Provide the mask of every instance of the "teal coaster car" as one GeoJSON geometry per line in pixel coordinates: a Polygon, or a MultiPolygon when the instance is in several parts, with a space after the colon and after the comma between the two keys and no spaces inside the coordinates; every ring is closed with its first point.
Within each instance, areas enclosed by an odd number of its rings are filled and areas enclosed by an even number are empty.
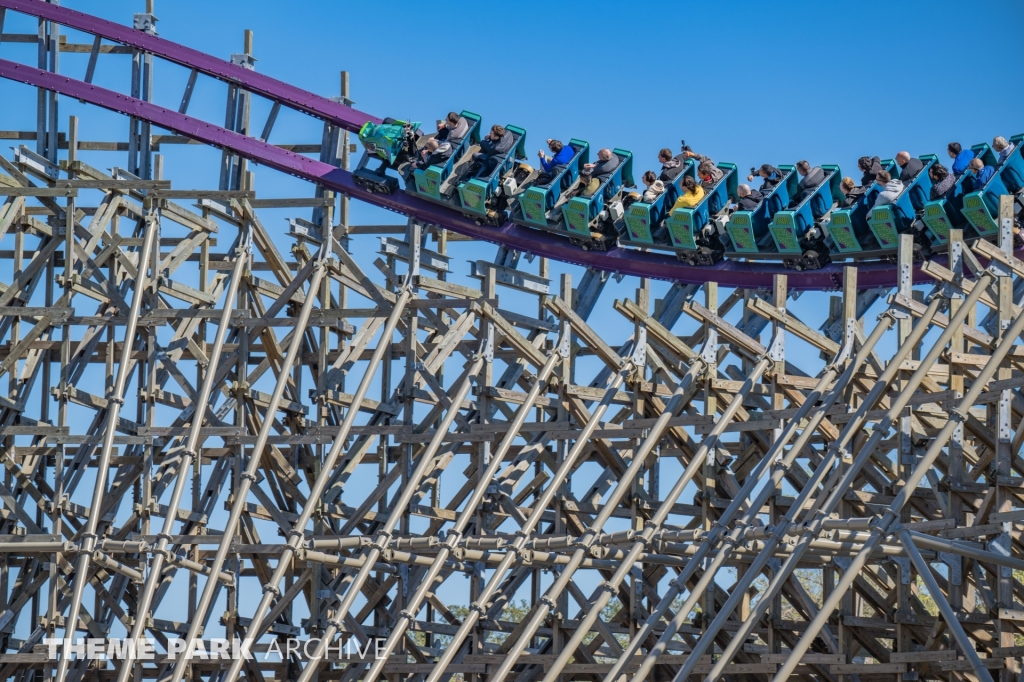
{"type": "Polygon", "coordinates": [[[553,211],[563,196],[578,180],[583,165],[589,162],[589,143],[574,138],[569,141],[569,145],[575,153],[570,162],[554,173],[550,182],[544,185],[532,184],[515,197],[510,212],[510,217],[513,222],[526,226],[564,233],[560,227],[562,223],[560,212],[553,211]]]}
{"type": "Polygon", "coordinates": [[[926,202],[923,211],[921,218],[934,245],[943,245],[948,243],[950,229],[971,229],[963,214],[965,194],[965,187],[970,188],[964,183],[972,176],[968,173],[964,173],[957,181],[952,190],[945,198],[926,202]]]}
{"type": "Polygon", "coordinates": [[[962,214],[966,221],[971,225],[978,236],[992,240],[997,237],[999,230],[997,220],[999,213],[999,196],[1009,194],[1015,194],[1022,189],[1021,183],[1024,178],[1024,161],[1021,157],[1020,140],[1023,135],[1012,138],[1019,144],[1001,166],[997,164],[997,155],[987,144],[972,147],[976,152],[976,157],[981,157],[985,164],[996,168],[995,174],[982,186],[977,183],[975,171],[969,170],[963,176],[965,192],[963,199],[962,214]]]}
{"type": "Polygon", "coordinates": [[[1022,153],[1022,145],[1024,145],[1024,134],[1013,136],[1010,140],[1015,146],[1013,151],[998,169],[997,171],[1008,191],[1012,193],[1017,194],[1024,191],[1024,153],[1022,153]]]}
{"type": "Polygon", "coordinates": [[[821,167],[825,175],[825,180],[798,203],[776,212],[769,225],[769,231],[779,253],[791,255],[783,260],[783,265],[788,268],[799,270],[817,269],[831,262],[824,232],[818,225],[819,221],[827,216],[834,206],[834,197],[841,196],[841,172],[839,166],[823,164],[821,167]]]}
{"type": "MultiPolygon", "coordinates": [[[[472,155],[479,150],[481,117],[473,112],[463,111],[459,115],[470,123],[469,131],[460,143],[442,165],[431,165],[426,168],[415,168],[406,180],[407,191],[428,200],[447,205],[454,204],[461,207],[456,191],[456,187],[471,165],[472,155]]],[[[420,141],[418,148],[422,147],[431,136],[424,136],[420,141]]]]}
{"type": "Polygon", "coordinates": [[[935,155],[922,155],[923,168],[914,179],[910,181],[892,203],[871,208],[867,216],[867,223],[880,249],[890,251],[898,248],[900,234],[915,234],[915,251],[920,252],[920,256],[927,257],[931,252],[931,241],[915,229],[915,224],[918,214],[923,212],[925,206],[928,202],[932,183],[929,173],[930,168],[939,161],[935,155]]]}
{"type": "Polygon", "coordinates": [[[666,218],[665,223],[670,240],[670,246],[676,251],[677,260],[692,265],[714,265],[725,256],[725,247],[721,239],[720,228],[714,219],[721,218],[731,199],[735,199],[738,182],[736,165],[731,163],[720,163],[717,167],[723,171],[723,178],[707,192],[698,205],[691,208],[680,208],[672,210],[666,218]]]}
{"type": "Polygon", "coordinates": [[[490,175],[484,176],[465,177],[458,185],[459,201],[464,215],[480,224],[499,226],[506,221],[508,204],[511,199],[509,187],[502,187],[503,179],[512,175],[518,162],[525,161],[525,152],[526,130],[507,124],[504,128],[513,135],[515,140],[513,148],[502,157],[490,175]]]}
{"type": "MultiPolygon", "coordinates": [[[[945,198],[925,203],[921,217],[932,240],[935,245],[944,245],[948,243],[950,229],[964,229],[967,237],[992,235],[998,232],[993,221],[985,209],[981,191],[974,187],[974,172],[968,171],[959,177],[952,190],[945,198]],[[982,227],[980,232],[974,226],[975,222],[982,227]],[[972,220],[967,220],[970,212],[972,220]],[[969,204],[967,198],[972,195],[969,204]],[[986,221],[992,224],[986,225],[986,221]]],[[[976,156],[980,155],[987,165],[995,162],[995,155],[987,143],[972,146],[976,156]]],[[[1002,183],[1001,178],[993,188],[994,189],[1002,183]]],[[[990,181],[1000,177],[998,172],[990,181]]],[[[1013,177],[1012,170],[1007,176],[1013,177]]],[[[1014,151],[1019,155],[1020,149],[1014,151]]],[[[995,198],[996,206],[999,198],[995,198]]]]}
{"type": "Polygon", "coordinates": [[[664,192],[651,203],[636,201],[626,209],[618,229],[620,243],[624,245],[637,246],[669,246],[669,236],[663,224],[668,212],[680,194],[682,179],[688,175],[696,179],[697,165],[694,159],[687,159],[682,171],[666,187],[664,192]]]}
{"type": "Polygon", "coordinates": [[[353,180],[357,185],[375,193],[392,194],[398,187],[398,180],[387,174],[388,169],[401,171],[415,155],[417,141],[420,135],[418,131],[420,123],[403,121],[385,117],[381,124],[365,123],[358,133],[358,137],[365,151],[353,174],[353,180]]]}
{"type": "MultiPolygon", "coordinates": [[[[865,257],[878,254],[880,247],[868,223],[868,216],[882,188],[877,182],[873,182],[855,204],[846,208],[838,207],[833,210],[827,224],[827,229],[832,241],[831,246],[839,253],[856,257],[865,257]]],[[[892,175],[898,175],[899,167],[894,159],[881,160],[881,167],[892,175]]]]}
{"type": "Polygon", "coordinates": [[[632,153],[615,147],[611,152],[618,158],[619,163],[615,170],[601,182],[597,190],[590,196],[578,195],[568,199],[562,206],[562,216],[564,229],[570,236],[570,242],[587,250],[599,250],[604,251],[616,243],[618,235],[613,226],[614,221],[610,215],[613,202],[619,201],[617,210],[621,211],[621,202],[618,197],[624,187],[632,187],[634,183],[632,173],[632,153]],[[594,233],[603,234],[601,238],[593,237],[594,233]]]}
{"type": "Polygon", "coordinates": [[[783,165],[778,168],[784,175],[754,211],[737,210],[732,214],[726,226],[730,241],[726,252],[742,254],[775,253],[774,242],[770,235],[768,227],[774,215],[788,206],[791,197],[796,194],[799,180],[794,165],[783,165]]]}

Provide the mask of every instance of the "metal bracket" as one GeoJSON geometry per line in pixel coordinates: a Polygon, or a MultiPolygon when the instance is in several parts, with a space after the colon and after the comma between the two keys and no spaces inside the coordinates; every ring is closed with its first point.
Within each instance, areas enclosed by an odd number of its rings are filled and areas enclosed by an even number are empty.
{"type": "Polygon", "coordinates": [[[342,96],[333,96],[328,98],[330,101],[342,104],[350,107],[355,105],[355,101],[348,97],[342,96]]]}
{"type": "Polygon", "coordinates": [[[480,346],[477,352],[484,357],[485,361],[489,363],[494,361],[494,326],[490,323],[486,323],[486,333],[480,342],[480,346]]]}
{"type": "Polygon", "coordinates": [[[943,292],[947,299],[963,299],[964,295],[962,291],[956,284],[962,280],[963,276],[963,242],[958,240],[950,243],[950,251],[949,266],[954,274],[953,281],[944,283],[943,292]]]}
{"type": "MultiPolygon", "coordinates": [[[[898,267],[898,283],[897,292],[909,298],[912,294],[912,274],[913,268],[911,263],[900,263],[898,267]]],[[[911,316],[909,311],[898,306],[891,306],[890,311],[894,318],[899,319],[909,319],[911,316]]]]}
{"type": "Polygon", "coordinates": [[[15,151],[15,163],[26,166],[38,173],[49,177],[56,180],[60,172],[59,167],[52,163],[49,159],[30,150],[24,145],[20,145],[15,151]]]}
{"type": "MultiPolygon", "coordinates": [[[[1010,546],[1010,537],[1008,533],[1003,533],[992,540],[988,542],[986,549],[991,552],[1007,558],[1011,557],[1010,546]]],[[[1000,566],[1000,576],[1004,578],[1012,577],[1013,573],[1013,568],[1006,566],[1000,566]]]]}
{"type": "Polygon", "coordinates": [[[889,557],[890,561],[891,561],[898,566],[900,577],[900,583],[904,585],[911,585],[911,561],[909,557],[889,557]]]}
{"type": "Polygon", "coordinates": [[[558,343],[558,352],[561,357],[569,359],[571,346],[571,327],[570,323],[567,319],[561,321],[561,331],[558,343]]]}
{"type": "Polygon", "coordinates": [[[949,568],[950,581],[952,585],[962,585],[962,558],[956,553],[938,552],[937,555],[940,561],[946,564],[949,568]]]}
{"type": "Polygon", "coordinates": [[[1007,256],[1013,257],[1013,218],[1009,217],[1000,219],[1000,225],[999,246],[1007,256]]]}
{"type": "Polygon", "coordinates": [[[230,60],[232,64],[239,66],[248,70],[254,71],[256,59],[253,56],[245,54],[236,54],[231,55],[230,60]]]}
{"type": "Polygon", "coordinates": [[[155,26],[158,19],[155,15],[148,13],[137,13],[133,15],[133,28],[150,35],[158,35],[155,26]]]}
{"type": "Polygon", "coordinates": [[[785,336],[784,329],[778,328],[772,338],[767,353],[767,357],[772,361],[777,363],[785,361],[785,336]]]}
{"type": "Polygon", "coordinates": [[[412,251],[410,262],[410,272],[412,277],[418,277],[420,273],[421,251],[420,239],[416,239],[411,243],[412,251]]]}
{"type": "Polygon", "coordinates": [[[401,563],[398,567],[399,576],[402,581],[403,585],[402,589],[403,595],[408,596],[409,570],[409,564],[405,563],[401,563]]]}
{"type": "Polygon", "coordinates": [[[1011,415],[1012,391],[1008,390],[1003,390],[1000,394],[1000,398],[998,404],[998,435],[1000,443],[1011,443],[1013,436],[1013,430],[1011,426],[1011,415]]]}
{"type": "Polygon", "coordinates": [[[709,324],[705,342],[700,353],[700,358],[708,364],[717,364],[718,342],[718,334],[717,330],[713,325],[709,324]]]}
{"type": "Polygon", "coordinates": [[[831,363],[832,366],[839,366],[847,362],[850,358],[852,354],[856,337],[856,320],[852,318],[846,320],[845,327],[843,331],[842,345],[838,353],[831,363]]]}
{"type": "Polygon", "coordinates": [[[632,357],[632,362],[638,368],[643,368],[646,364],[647,336],[647,330],[646,325],[639,325],[638,328],[637,338],[634,345],[634,349],[632,357]]]}

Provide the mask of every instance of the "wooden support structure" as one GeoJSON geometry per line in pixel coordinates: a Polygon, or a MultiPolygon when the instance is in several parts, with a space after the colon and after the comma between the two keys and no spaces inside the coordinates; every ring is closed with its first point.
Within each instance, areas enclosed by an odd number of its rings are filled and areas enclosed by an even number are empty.
{"type": "MultiPolygon", "coordinates": [[[[839,293],[797,292],[782,274],[766,291],[636,280],[633,297],[610,301],[606,273],[553,263],[451,235],[429,224],[352,225],[350,200],[318,185],[302,196],[270,197],[255,188],[256,166],[225,150],[209,173],[217,187],[195,187],[191,177],[167,177],[159,150],[185,141],[130,118],[127,141],[80,141],[78,120],[60,121],[57,96],[40,90],[36,131],[0,131],[0,139],[35,142],[0,158],[0,657],[0,679],[29,680],[501,680],[784,680],[1019,680],[1024,656],[1024,315],[1024,264],[1013,256],[1015,197],[1003,197],[997,244],[951,229],[947,260],[920,265],[929,282],[914,284],[914,240],[902,234],[896,274],[888,290],[858,288],[858,265],[844,267],[839,293]],[[152,638],[158,656],[130,663],[47,656],[46,638],[152,638]],[[171,640],[247,639],[253,659],[167,658],[171,640]],[[128,152],[127,170],[103,160],[128,152]]],[[[104,44],[68,44],[56,24],[40,20],[40,67],[55,71],[61,51],[89,53],[88,81],[101,55],[130,55],[134,97],[153,98],[153,55],[104,44]]],[[[229,85],[225,128],[276,142],[278,105],[253,129],[251,92],[229,85]]],[[[279,145],[347,168],[350,133],[325,122],[321,141],[279,145]]],[[[253,69],[253,35],[247,31],[235,64],[253,69]]],[[[187,110],[198,72],[193,69],[180,109],[187,110]]],[[[341,101],[350,98],[348,73],[341,77],[341,101]]],[[[151,5],[139,29],[152,32],[151,5]]]]}

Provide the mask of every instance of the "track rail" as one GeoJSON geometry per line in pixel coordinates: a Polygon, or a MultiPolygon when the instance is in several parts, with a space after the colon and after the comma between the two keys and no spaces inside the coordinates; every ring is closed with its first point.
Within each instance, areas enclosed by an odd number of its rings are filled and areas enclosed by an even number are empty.
{"type": "Polygon", "coordinates": [[[0,0],[0,7],[41,18],[146,52],[234,85],[329,122],[344,129],[355,132],[367,121],[379,123],[381,119],[308,91],[166,39],[88,14],[38,0],[0,0]]]}
{"type": "MultiPolygon", "coordinates": [[[[840,289],[843,264],[834,264],[817,271],[799,272],[763,262],[723,261],[712,267],[687,266],[668,255],[618,247],[605,252],[584,251],[558,236],[506,222],[501,228],[482,227],[455,211],[399,191],[390,196],[369,193],[355,184],[349,172],[160,106],[65,76],[7,60],[0,60],[0,77],[40,87],[149,122],[195,140],[307,180],[354,198],[461,234],[545,257],[609,272],[686,283],[717,282],[725,286],[769,289],[776,274],[787,274],[791,290],[840,289]]],[[[144,51],[246,89],[350,131],[356,130],[368,120],[381,120],[350,107],[176,43],[119,24],[38,0],[0,0],[0,7],[45,19],[144,51]]],[[[896,267],[890,263],[858,263],[860,288],[889,287],[896,285],[896,267]]],[[[927,280],[917,268],[914,279],[927,280]]]]}

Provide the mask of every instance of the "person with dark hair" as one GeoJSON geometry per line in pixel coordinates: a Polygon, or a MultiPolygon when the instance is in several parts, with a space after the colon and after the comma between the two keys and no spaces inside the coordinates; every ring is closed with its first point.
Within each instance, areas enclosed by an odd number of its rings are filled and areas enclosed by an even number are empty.
{"type": "Polygon", "coordinates": [[[570,146],[563,145],[559,140],[551,139],[547,139],[547,145],[554,156],[547,158],[542,150],[537,151],[543,171],[537,176],[537,185],[548,185],[556,175],[572,160],[575,155],[575,150],[570,146]]]}
{"type": "Polygon", "coordinates": [[[480,143],[480,152],[473,156],[474,163],[478,165],[479,169],[476,174],[482,177],[489,177],[502,160],[514,146],[515,139],[513,134],[500,125],[493,125],[489,133],[480,143]]]}
{"type": "Polygon", "coordinates": [[[756,177],[762,178],[762,185],[759,190],[761,194],[766,195],[772,191],[782,180],[784,174],[779,169],[769,164],[763,164],[755,171],[754,171],[747,177],[748,181],[752,181],[756,177]]]}
{"type": "Polygon", "coordinates": [[[953,175],[958,177],[966,171],[970,162],[975,156],[973,151],[969,149],[963,149],[961,145],[957,142],[950,142],[947,147],[947,152],[950,158],[954,159],[951,168],[953,175]]]}
{"type": "Polygon", "coordinates": [[[973,192],[983,188],[995,173],[995,169],[991,166],[987,166],[980,157],[976,157],[969,162],[969,169],[973,171],[975,175],[973,179],[973,192]]]}
{"type": "Polygon", "coordinates": [[[764,197],[759,191],[751,189],[747,184],[740,184],[737,188],[737,196],[738,198],[736,210],[743,211],[754,211],[762,202],[764,197]]]}
{"type": "Polygon", "coordinates": [[[797,163],[797,170],[801,177],[798,186],[798,193],[792,200],[791,205],[795,206],[807,199],[813,193],[816,188],[824,182],[825,176],[823,169],[820,167],[812,167],[807,160],[802,160],[797,163]]]}
{"type": "Polygon", "coordinates": [[[647,188],[642,195],[642,201],[649,204],[655,202],[658,198],[665,190],[665,186],[662,180],[659,180],[653,171],[647,170],[642,177],[642,181],[647,188]]]}
{"type": "Polygon", "coordinates": [[[682,208],[692,208],[698,205],[703,199],[705,195],[704,189],[699,185],[695,179],[690,176],[685,176],[682,182],[682,192],[672,207],[672,211],[682,208]]]}
{"type": "Polygon", "coordinates": [[[438,123],[438,132],[434,137],[440,142],[446,141],[451,145],[452,149],[457,149],[470,130],[470,125],[468,121],[457,113],[453,111],[448,113],[445,120],[438,123]]]}
{"type": "Polygon", "coordinates": [[[713,188],[724,176],[724,172],[716,166],[709,160],[701,161],[698,167],[698,176],[704,189],[707,191],[713,188]]]}
{"type": "Polygon", "coordinates": [[[897,164],[901,169],[899,179],[905,185],[909,184],[921,171],[925,165],[919,158],[911,157],[908,151],[899,151],[895,157],[897,164]]]}
{"type": "Polygon", "coordinates": [[[580,172],[579,179],[575,189],[569,196],[572,197],[591,197],[597,192],[601,185],[601,180],[594,176],[592,169],[585,167],[580,172]]]}
{"type": "Polygon", "coordinates": [[[659,180],[663,182],[673,182],[684,169],[684,156],[682,153],[674,158],[669,148],[664,148],[659,151],[658,158],[662,165],[659,180]]]}
{"type": "Polygon", "coordinates": [[[876,176],[876,182],[884,187],[874,202],[873,207],[884,205],[892,204],[903,190],[904,186],[902,182],[897,178],[892,178],[888,171],[882,170],[876,176]]]}
{"type": "Polygon", "coordinates": [[[863,173],[860,186],[869,186],[875,181],[875,177],[879,171],[883,170],[878,156],[871,157],[863,156],[858,160],[858,167],[863,173]]]}
{"type": "Polygon", "coordinates": [[[930,191],[929,200],[932,201],[943,199],[953,190],[956,182],[956,177],[950,173],[943,164],[935,163],[929,168],[929,176],[933,183],[930,191]]]}
{"type": "Polygon", "coordinates": [[[698,169],[701,165],[705,165],[713,169],[712,173],[714,176],[714,182],[717,183],[725,174],[719,169],[718,169],[714,161],[708,156],[693,152],[690,147],[684,144],[681,154],[676,158],[691,159],[695,159],[698,164],[698,169]]]}

